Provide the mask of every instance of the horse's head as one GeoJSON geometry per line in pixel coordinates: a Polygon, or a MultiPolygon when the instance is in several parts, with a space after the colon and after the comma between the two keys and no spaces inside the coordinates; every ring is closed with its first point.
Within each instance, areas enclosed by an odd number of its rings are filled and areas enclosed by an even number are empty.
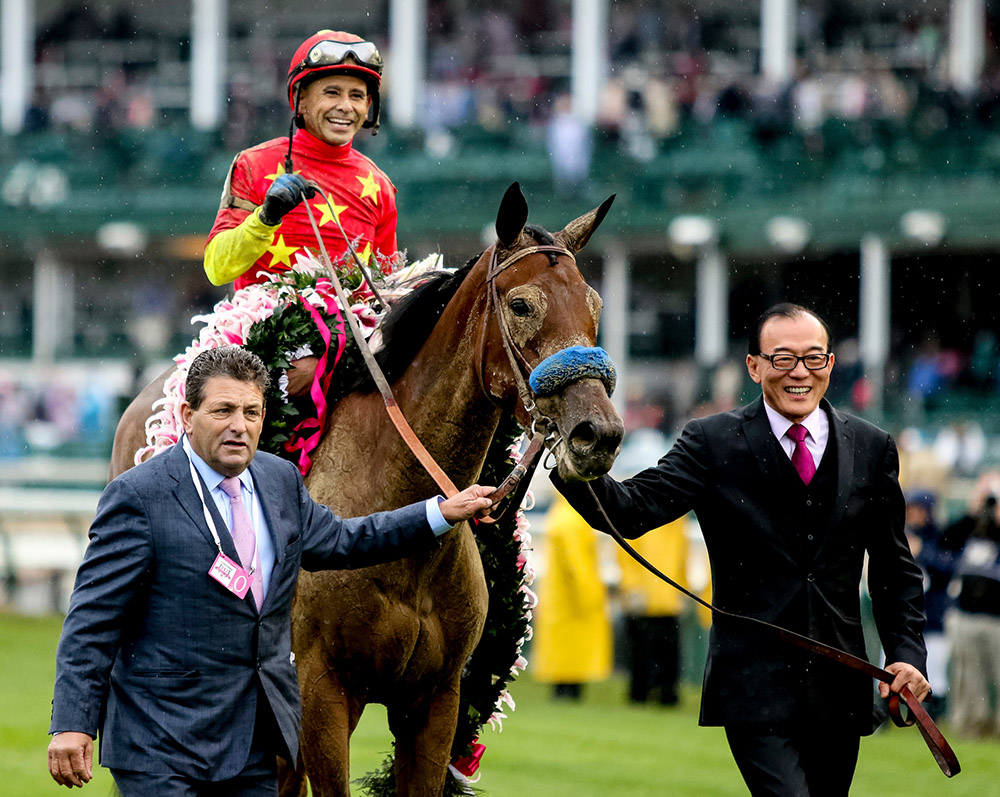
{"type": "Polygon", "coordinates": [[[515,406],[519,421],[528,428],[533,421],[547,422],[560,439],[554,449],[560,474],[564,479],[578,480],[596,478],[609,470],[622,442],[623,423],[609,400],[614,386],[614,369],[604,351],[595,348],[602,299],[584,280],[573,256],[584,246],[606,215],[614,196],[553,235],[535,227],[526,227],[528,208],[517,182],[505,192],[496,221],[498,240],[492,249],[487,284],[489,312],[482,332],[482,385],[493,398],[515,406]]]}

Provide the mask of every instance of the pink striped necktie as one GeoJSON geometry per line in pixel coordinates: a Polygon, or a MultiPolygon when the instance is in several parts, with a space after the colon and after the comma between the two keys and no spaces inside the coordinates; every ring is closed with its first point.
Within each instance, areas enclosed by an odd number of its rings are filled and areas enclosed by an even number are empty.
{"type": "MultiPolygon", "coordinates": [[[[248,572],[253,565],[253,561],[256,544],[256,538],[253,527],[242,500],[241,483],[239,477],[229,477],[223,479],[220,486],[230,499],[232,514],[232,525],[231,534],[242,565],[248,572]]],[[[251,583],[251,591],[258,609],[261,608],[263,598],[262,589],[261,574],[259,570],[253,573],[251,583]]]]}
{"type": "Polygon", "coordinates": [[[816,468],[812,455],[805,443],[808,431],[802,424],[794,424],[787,430],[787,436],[796,443],[791,457],[791,461],[804,484],[808,485],[815,474],[816,468]]]}

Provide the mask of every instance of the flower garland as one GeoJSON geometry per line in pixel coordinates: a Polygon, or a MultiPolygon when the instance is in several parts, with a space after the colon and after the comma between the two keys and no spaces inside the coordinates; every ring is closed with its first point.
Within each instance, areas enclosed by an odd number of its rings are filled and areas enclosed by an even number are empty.
{"type": "Polygon", "coordinates": [[[260,444],[264,450],[275,452],[290,439],[294,421],[301,411],[286,399],[284,373],[289,366],[290,355],[307,349],[311,352],[322,351],[324,347],[316,318],[322,320],[337,340],[340,353],[344,348],[343,320],[329,281],[318,276],[318,262],[300,255],[291,271],[267,275],[265,282],[247,286],[217,303],[211,314],[192,317],[192,324],[204,324],[198,335],[184,352],[174,358],[175,368],[164,384],[164,396],[153,403],[153,412],[145,423],[146,445],[135,453],[134,462],[139,463],[176,443],[183,432],[180,410],[190,363],[204,350],[229,345],[244,345],[260,354],[272,376],[272,386],[265,397],[266,421],[260,444]]]}
{"type": "MultiPolygon", "coordinates": [[[[522,505],[493,524],[477,524],[475,530],[490,598],[483,634],[464,671],[460,687],[460,715],[453,748],[452,775],[469,777],[475,773],[483,752],[478,737],[484,723],[500,733],[507,706],[514,711],[515,703],[507,686],[528,665],[522,649],[532,635],[531,621],[537,598],[531,589],[535,576],[528,557],[531,547],[531,537],[525,513],[533,504],[533,497],[529,490],[522,505]],[[496,665],[503,662],[513,662],[506,670],[496,665]]],[[[489,450],[478,481],[485,484],[500,484],[521,460],[526,437],[512,415],[502,421],[489,450]]]]}
{"type": "MultiPolygon", "coordinates": [[[[342,310],[321,264],[307,253],[297,255],[291,270],[278,273],[265,273],[265,282],[244,287],[216,304],[210,314],[194,316],[192,324],[203,323],[203,328],[185,351],[173,359],[176,367],[166,380],[163,397],[157,400],[145,425],[146,445],[134,454],[135,465],[177,443],[183,431],[180,411],[189,364],[205,349],[228,345],[243,345],[262,358],[273,380],[265,400],[265,423],[260,443],[262,450],[278,453],[300,450],[307,435],[317,441],[325,420],[326,398],[337,399],[336,385],[349,383],[350,379],[337,379],[334,394],[327,395],[334,365],[351,374],[363,367],[360,351],[345,333],[342,310]],[[312,403],[288,401],[286,372],[293,358],[324,353],[311,394],[312,403]],[[299,421],[307,410],[310,417],[299,421]]],[[[380,292],[386,301],[395,300],[443,269],[439,255],[433,255],[403,268],[395,268],[405,260],[401,257],[373,262],[372,275],[383,287],[380,292]]],[[[382,317],[373,309],[374,297],[357,270],[342,261],[335,265],[339,279],[353,302],[351,308],[365,337],[371,337],[382,317]]],[[[299,456],[300,471],[305,475],[310,463],[307,450],[299,456]]]]}
{"type": "MultiPolygon", "coordinates": [[[[266,399],[265,425],[260,442],[260,449],[278,454],[292,450],[303,438],[301,430],[318,438],[326,413],[314,394],[315,416],[301,421],[302,411],[287,399],[285,373],[291,360],[306,353],[325,352],[326,367],[316,369],[325,402],[334,364],[342,375],[334,384],[349,383],[364,365],[357,345],[345,333],[342,311],[320,264],[308,254],[298,256],[292,270],[268,275],[265,282],[244,287],[215,305],[212,313],[193,317],[192,322],[205,324],[197,337],[174,361],[177,366],[164,384],[164,396],[153,404],[154,411],[146,423],[147,445],[135,453],[136,464],[176,443],[183,431],[180,412],[189,365],[202,350],[227,345],[243,345],[263,359],[273,378],[266,399]],[[325,339],[319,321],[328,332],[325,339]]],[[[534,575],[527,557],[532,543],[523,509],[519,508],[494,524],[477,524],[475,531],[489,593],[489,606],[482,637],[461,675],[459,715],[445,795],[468,795],[485,748],[477,741],[484,724],[500,732],[508,709],[516,708],[507,686],[528,664],[521,651],[531,636],[532,611],[538,601],[530,588],[534,575]]],[[[512,414],[502,420],[489,450],[478,481],[484,484],[499,484],[520,460],[524,437],[512,414]]],[[[376,263],[381,295],[389,304],[444,269],[439,254],[401,268],[376,263]]],[[[382,318],[372,309],[373,297],[357,272],[342,263],[335,266],[345,289],[351,291],[352,307],[365,336],[372,339],[382,318]]],[[[381,768],[358,781],[372,797],[395,794],[391,752],[381,768]]],[[[524,502],[530,510],[531,492],[524,502]]],[[[328,397],[336,400],[336,389],[328,397]]]]}

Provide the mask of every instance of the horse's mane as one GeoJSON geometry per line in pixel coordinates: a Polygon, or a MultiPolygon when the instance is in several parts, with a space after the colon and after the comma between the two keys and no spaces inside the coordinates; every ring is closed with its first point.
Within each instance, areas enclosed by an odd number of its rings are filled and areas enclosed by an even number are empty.
{"type": "MultiPolygon", "coordinates": [[[[380,325],[380,332],[383,344],[375,358],[390,384],[403,373],[431,333],[438,319],[482,254],[480,253],[455,272],[435,277],[412,291],[394,304],[380,325]]],[[[340,386],[343,393],[374,389],[374,383],[366,367],[350,383],[340,386]]],[[[555,242],[551,233],[536,225],[526,225],[524,231],[542,245],[551,245],[555,242]]]]}
{"type": "MultiPolygon", "coordinates": [[[[442,274],[419,286],[394,304],[380,325],[380,332],[383,343],[376,356],[376,360],[389,382],[395,381],[406,369],[419,349],[429,336],[441,314],[481,255],[477,255],[455,272],[442,274]]],[[[375,389],[374,383],[366,367],[358,374],[353,382],[343,386],[346,392],[375,389]]]]}

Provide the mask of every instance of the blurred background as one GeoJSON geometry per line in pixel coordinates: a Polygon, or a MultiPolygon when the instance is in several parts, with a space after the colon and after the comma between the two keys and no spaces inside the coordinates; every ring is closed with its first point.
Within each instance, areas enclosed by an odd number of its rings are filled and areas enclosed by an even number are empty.
{"type": "MultiPolygon", "coordinates": [[[[347,29],[377,43],[386,59],[381,132],[354,141],[386,171],[399,190],[399,244],[413,260],[439,250],[454,267],[485,248],[503,190],[520,180],[535,222],[554,230],[616,193],[613,210],[580,258],[580,268],[605,301],[600,340],[619,366],[618,406],[629,430],[619,475],[656,461],[689,417],[738,405],[758,394],[743,366],[748,328],[763,309],[781,299],[812,305],[831,322],[837,359],[829,395],[834,403],[890,429],[901,447],[903,490],[926,510],[935,530],[912,532],[916,551],[954,522],[978,516],[1000,486],[1000,270],[1000,3],[996,0],[482,0],[361,0],[333,5],[313,0],[104,0],[0,0],[0,567],[3,606],[22,613],[62,611],[106,469],[114,427],[122,405],[191,340],[191,320],[227,293],[207,283],[200,261],[230,163],[240,149],[288,133],[285,74],[294,47],[319,28],[347,29]]],[[[619,666],[648,627],[633,584],[612,551],[591,539],[583,561],[594,565],[619,666]]],[[[696,522],[686,519],[670,557],[695,590],[706,590],[707,578],[696,522]]],[[[692,610],[673,607],[665,616],[680,616],[681,672],[698,682],[704,623],[692,610]]],[[[548,511],[557,509],[544,480],[536,480],[536,563],[542,607],[554,559],[544,551],[548,511]]],[[[608,673],[599,650],[593,672],[608,673]]]]}

